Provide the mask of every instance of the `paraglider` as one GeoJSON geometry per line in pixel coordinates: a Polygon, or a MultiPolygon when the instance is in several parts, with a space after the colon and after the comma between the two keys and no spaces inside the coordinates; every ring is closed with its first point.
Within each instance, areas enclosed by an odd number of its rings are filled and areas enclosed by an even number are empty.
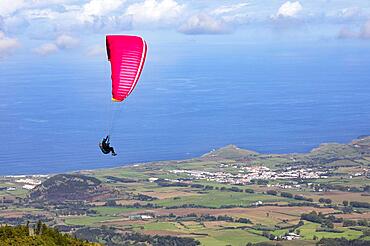
{"type": "Polygon", "coordinates": [[[105,137],[99,145],[99,146],[104,154],[109,154],[111,152],[113,157],[114,156],[117,155],[114,150],[114,148],[110,146],[110,141],[109,143],[110,137],[109,135],[105,137]]]}
{"type": "MultiPolygon", "coordinates": [[[[144,39],[138,36],[120,35],[108,35],[106,38],[106,46],[108,59],[111,65],[112,95],[112,103],[120,103],[126,99],[131,94],[139,79],[145,62],[147,49],[147,45],[144,39]]],[[[112,155],[116,155],[113,148],[110,145],[110,131],[113,129],[108,129],[108,134],[99,145],[102,153],[107,154],[112,153],[112,155]]]]}

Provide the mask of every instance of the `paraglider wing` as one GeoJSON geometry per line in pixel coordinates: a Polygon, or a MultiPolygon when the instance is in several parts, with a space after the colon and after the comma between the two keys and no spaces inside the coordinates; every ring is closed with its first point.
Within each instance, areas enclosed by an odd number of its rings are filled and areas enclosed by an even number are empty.
{"type": "Polygon", "coordinates": [[[112,100],[118,102],[125,100],[128,97],[135,87],[139,79],[145,61],[147,49],[147,45],[143,38],[137,36],[119,35],[109,35],[106,37],[107,55],[111,64],[112,94],[112,100]]]}

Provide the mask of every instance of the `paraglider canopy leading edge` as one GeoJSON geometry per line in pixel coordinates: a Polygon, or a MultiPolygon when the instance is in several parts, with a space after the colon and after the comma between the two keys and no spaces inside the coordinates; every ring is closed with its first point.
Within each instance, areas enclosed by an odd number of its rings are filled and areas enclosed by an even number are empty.
{"type": "MultiPolygon", "coordinates": [[[[120,35],[106,35],[106,46],[108,59],[111,65],[112,96],[112,102],[122,102],[132,93],[139,79],[145,62],[147,50],[147,45],[144,39],[138,36],[120,35]]],[[[102,148],[102,144],[100,144],[101,150],[105,155],[112,151],[102,148]]],[[[107,143],[109,148],[109,133],[107,137],[102,140],[108,139],[107,143]]]]}

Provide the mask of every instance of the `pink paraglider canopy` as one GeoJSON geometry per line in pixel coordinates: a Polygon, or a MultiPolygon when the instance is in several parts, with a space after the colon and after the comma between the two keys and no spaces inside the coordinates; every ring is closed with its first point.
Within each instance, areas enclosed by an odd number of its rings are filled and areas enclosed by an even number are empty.
{"type": "Polygon", "coordinates": [[[125,100],[128,97],[135,87],[138,81],[145,62],[147,49],[147,45],[143,38],[137,36],[119,35],[108,35],[106,38],[106,42],[108,58],[111,64],[111,68],[112,74],[111,73],[112,85],[112,100],[118,102],[125,100]]]}

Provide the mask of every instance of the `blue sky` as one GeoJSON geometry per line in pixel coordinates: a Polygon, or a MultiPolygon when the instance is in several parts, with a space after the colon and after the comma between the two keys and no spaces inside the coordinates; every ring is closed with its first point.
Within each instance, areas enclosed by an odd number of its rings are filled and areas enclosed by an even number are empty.
{"type": "Polygon", "coordinates": [[[37,54],[41,57],[69,51],[77,52],[89,56],[102,55],[104,52],[103,35],[109,33],[127,33],[144,35],[154,42],[166,43],[174,41],[189,42],[206,40],[208,42],[257,42],[283,40],[295,42],[305,40],[314,41],[339,40],[356,40],[356,42],[370,42],[370,1],[358,0],[302,0],[298,1],[272,0],[218,1],[205,0],[201,1],[188,0],[39,0],[0,0],[0,57],[8,57],[16,54],[21,55],[37,54]]]}

